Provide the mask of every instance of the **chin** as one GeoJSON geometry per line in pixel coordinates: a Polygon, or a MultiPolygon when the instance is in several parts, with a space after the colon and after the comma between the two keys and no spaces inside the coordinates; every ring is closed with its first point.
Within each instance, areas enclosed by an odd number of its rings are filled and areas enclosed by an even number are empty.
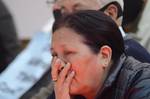
{"type": "Polygon", "coordinates": [[[73,80],[71,85],[70,88],[70,94],[73,95],[82,95],[82,92],[83,94],[85,90],[84,89],[82,86],[73,80]]]}
{"type": "Polygon", "coordinates": [[[70,94],[73,95],[79,95],[81,90],[80,89],[79,85],[76,83],[74,82],[76,81],[72,81],[72,83],[70,87],[70,94]]]}

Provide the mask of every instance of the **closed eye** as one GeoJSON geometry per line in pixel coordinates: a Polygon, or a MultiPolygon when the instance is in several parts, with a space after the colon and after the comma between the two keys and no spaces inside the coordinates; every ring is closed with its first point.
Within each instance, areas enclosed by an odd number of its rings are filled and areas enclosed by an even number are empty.
{"type": "Polygon", "coordinates": [[[64,54],[65,55],[69,55],[73,53],[74,52],[69,51],[65,51],[64,54]]]}
{"type": "Polygon", "coordinates": [[[65,51],[64,54],[64,56],[69,57],[75,54],[75,52],[71,51],[65,51]]]}

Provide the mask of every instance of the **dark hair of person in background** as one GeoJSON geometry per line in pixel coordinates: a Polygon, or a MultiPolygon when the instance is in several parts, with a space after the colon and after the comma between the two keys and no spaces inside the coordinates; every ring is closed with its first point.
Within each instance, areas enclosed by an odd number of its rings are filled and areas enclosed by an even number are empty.
{"type": "Polygon", "coordinates": [[[128,32],[132,32],[130,31],[135,32],[136,32],[137,28],[137,26],[136,26],[138,23],[138,19],[140,18],[140,14],[142,13],[145,3],[144,0],[124,0],[124,5],[123,20],[123,26],[127,33],[128,32]],[[132,26],[133,25],[135,26],[132,26]]]}

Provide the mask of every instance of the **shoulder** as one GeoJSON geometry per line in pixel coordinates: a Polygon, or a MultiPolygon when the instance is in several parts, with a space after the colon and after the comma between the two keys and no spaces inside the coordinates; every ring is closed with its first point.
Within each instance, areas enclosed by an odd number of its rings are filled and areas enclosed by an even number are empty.
{"type": "Polygon", "coordinates": [[[123,67],[121,71],[123,74],[127,74],[128,75],[130,79],[134,78],[134,76],[138,74],[140,76],[138,77],[143,76],[144,76],[144,75],[148,77],[150,77],[150,75],[147,75],[145,74],[148,73],[150,74],[150,64],[148,63],[143,63],[139,61],[134,58],[129,56],[129,58],[128,56],[123,65],[123,67]]]}
{"type": "Polygon", "coordinates": [[[133,45],[141,48],[144,48],[141,44],[132,38],[132,36],[128,35],[127,34],[124,38],[124,41],[125,45],[129,45],[128,46],[132,45],[133,47],[133,45]]]}
{"type": "Polygon", "coordinates": [[[128,56],[132,56],[141,61],[142,62],[149,62],[150,64],[150,55],[148,51],[139,43],[133,39],[132,38],[132,37],[127,36],[125,37],[124,37],[125,51],[125,52],[128,56]]]}
{"type": "Polygon", "coordinates": [[[122,72],[125,78],[127,78],[126,81],[126,85],[125,83],[126,89],[125,87],[124,97],[125,95],[127,99],[149,99],[144,97],[150,97],[150,89],[149,91],[150,87],[150,64],[146,63],[142,63],[138,61],[131,57],[128,57],[124,64],[124,67],[122,72]]]}
{"type": "MultiPolygon", "coordinates": [[[[138,73],[139,77],[143,76],[147,73],[149,73],[150,74],[150,64],[148,63],[143,63],[137,60],[132,57],[128,56],[130,57],[127,57],[123,64],[123,65],[118,76],[119,77],[119,81],[123,79],[125,81],[120,82],[124,84],[125,84],[129,82],[131,81],[129,80],[132,80],[138,73]]],[[[150,75],[146,75],[146,76],[150,77],[150,75]]]]}
{"type": "Polygon", "coordinates": [[[150,64],[148,63],[144,63],[137,60],[131,56],[128,56],[124,63],[124,68],[130,70],[131,70],[135,72],[135,71],[147,68],[149,71],[150,67],[150,64]]]}

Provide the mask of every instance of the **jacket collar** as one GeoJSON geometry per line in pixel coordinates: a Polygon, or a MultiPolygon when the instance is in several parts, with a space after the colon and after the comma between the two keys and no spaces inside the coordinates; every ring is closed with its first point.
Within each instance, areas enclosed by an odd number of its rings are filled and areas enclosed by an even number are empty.
{"type": "Polygon", "coordinates": [[[102,91],[103,92],[106,88],[112,87],[111,86],[116,79],[118,74],[121,69],[126,58],[126,55],[124,54],[122,54],[118,60],[117,63],[112,66],[113,67],[109,69],[112,69],[111,73],[110,71],[106,79],[102,88],[101,87],[100,95],[102,91]]]}

